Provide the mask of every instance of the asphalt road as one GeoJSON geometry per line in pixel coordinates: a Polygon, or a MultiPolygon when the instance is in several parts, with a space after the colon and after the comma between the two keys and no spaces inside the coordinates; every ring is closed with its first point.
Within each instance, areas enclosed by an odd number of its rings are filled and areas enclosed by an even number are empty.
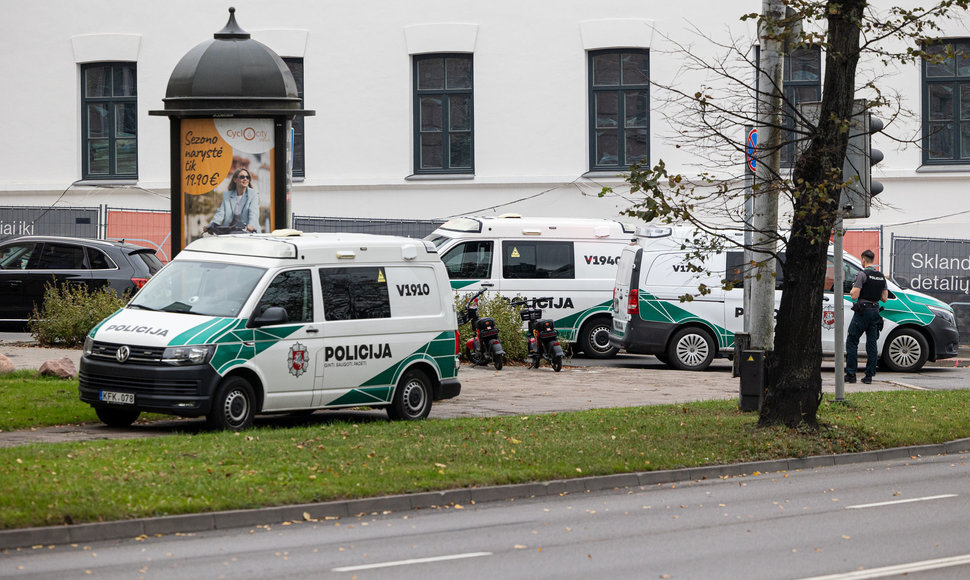
{"type": "Polygon", "coordinates": [[[402,512],[387,512],[323,521],[305,521],[230,530],[24,549],[0,557],[0,577],[23,578],[236,578],[462,578],[466,580],[568,578],[672,578],[819,579],[881,578],[907,573],[909,578],[965,578],[970,576],[970,543],[965,528],[970,515],[970,467],[962,457],[944,456],[769,473],[600,492],[402,512]]]}

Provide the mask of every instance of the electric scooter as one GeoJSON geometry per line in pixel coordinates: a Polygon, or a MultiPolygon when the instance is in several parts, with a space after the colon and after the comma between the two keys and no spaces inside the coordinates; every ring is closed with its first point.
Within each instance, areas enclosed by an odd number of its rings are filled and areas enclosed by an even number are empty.
{"type": "MultiPolygon", "coordinates": [[[[559,372],[562,367],[564,354],[558,339],[553,319],[542,319],[542,310],[536,306],[533,298],[531,307],[525,307],[520,310],[520,316],[522,320],[527,322],[528,348],[528,355],[532,368],[538,368],[542,360],[549,361],[554,371],[559,372]]],[[[528,300],[512,301],[512,306],[524,306],[528,304],[528,300]]]]}
{"type": "Polygon", "coordinates": [[[474,365],[485,365],[492,363],[497,371],[503,368],[505,353],[500,341],[498,328],[493,318],[489,317],[479,318],[477,300],[487,289],[482,289],[471,297],[458,317],[458,324],[471,323],[473,335],[465,344],[465,354],[474,365]]]}

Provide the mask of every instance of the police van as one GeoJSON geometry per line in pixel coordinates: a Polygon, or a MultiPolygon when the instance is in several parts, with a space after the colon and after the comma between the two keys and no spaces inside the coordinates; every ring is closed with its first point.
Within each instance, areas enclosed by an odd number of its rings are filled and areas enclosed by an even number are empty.
{"type": "Polygon", "coordinates": [[[79,371],[80,400],[93,406],[100,420],[111,426],[129,426],[143,411],[206,418],[213,428],[239,430],[250,426],[256,413],[307,413],[313,410],[365,406],[385,409],[390,418],[412,420],[428,417],[433,402],[459,395],[457,321],[447,275],[433,243],[405,238],[359,234],[308,234],[287,230],[272,234],[207,237],[192,242],[142,288],[127,305],[98,324],[85,340],[79,371]]]}
{"type": "Polygon", "coordinates": [[[573,343],[590,358],[611,358],[617,351],[609,342],[613,282],[620,251],[635,239],[635,227],[615,221],[603,219],[527,218],[516,215],[504,215],[496,217],[460,217],[446,222],[426,238],[436,245],[447,270],[453,290],[462,291],[493,290],[508,298],[519,296],[534,300],[546,317],[553,319],[561,340],[573,343]]]}
{"type": "MultiPolygon", "coordinates": [[[[685,370],[702,370],[708,367],[715,356],[733,356],[734,334],[743,330],[745,267],[743,249],[739,246],[706,256],[703,272],[693,271],[686,257],[690,247],[690,228],[655,227],[638,230],[638,243],[625,249],[620,259],[615,284],[610,343],[631,353],[651,354],[672,367],[685,370]],[[711,290],[709,294],[697,295],[701,283],[711,290]],[[693,295],[690,301],[679,300],[686,294],[693,295]],[[731,290],[724,289],[725,281],[730,282],[731,290]]],[[[882,363],[890,371],[917,372],[926,362],[955,357],[960,343],[952,307],[920,292],[901,289],[887,277],[890,300],[883,305],[884,328],[879,337],[878,346],[882,363]]],[[[830,251],[824,289],[821,324],[823,353],[831,355],[835,350],[834,320],[836,307],[843,307],[847,331],[853,302],[848,295],[851,285],[862,266],[854,257],[845,254],[842,265],[845,284],[842,292],[833,292],[834,280],[833,257],[830,251]]],[[[776,280],[776,309],[781,297],[783,272],[779,267],[776,280]]],[[[744,234],[734,231],[734,242],[741,243],[744,234]]],[[[865,354],[865,336],[858,347],[865,354]]]]}

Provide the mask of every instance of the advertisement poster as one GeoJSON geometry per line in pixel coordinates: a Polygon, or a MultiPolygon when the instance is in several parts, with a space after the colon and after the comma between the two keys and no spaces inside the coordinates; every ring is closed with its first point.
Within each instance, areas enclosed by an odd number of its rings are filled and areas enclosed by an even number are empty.
{"type": "Polygon", "coordinates": [[[181,123],[181,170],[183,247],[198,238],[215,232],[206,233],[206,228],[216,220],[226,228],[245,222],[258,232],[271,231],[274,218],[272,214],[273,186],[274,125],[272,119],[183,119],[181,123]],[[252,214],[259,214],[255,224],[248,224],[245,211],[234,217],[233,211],[244,197],[239,192],[245,193],[246,202],[243,207],[252,207],[252,214]],[[240,172],[250,177],[248,189],[241,179],[234,182],[241,187],[234,187],[233,176],[240,172]]]}
{"type": "Polygon", "coordinates": [[[894,237],[892,245],[893,279],[903,288],[917,290],[951,304],[955,302],[963,303],[970,302],[970,240],[894,237]]]}

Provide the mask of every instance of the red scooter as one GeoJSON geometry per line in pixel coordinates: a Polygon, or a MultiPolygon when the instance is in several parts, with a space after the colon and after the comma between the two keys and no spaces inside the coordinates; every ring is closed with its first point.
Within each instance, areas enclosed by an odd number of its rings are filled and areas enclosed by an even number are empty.
{"type": "MultiPolygon", "coordinates": [[[[532,368],[538,368],[542,360],[549,361],[554,371],[559,372],[563,365],[564,354],[558,339],[558,335],[552,319],[542,319],[542,310],[534,305],[536,300],[532,299],[532,308],[528,307],[520,309],[520,316],[522,320],[527,322],[528,348],[528,355],[532,368]]],[[[523,306],[529,303],[525,300],[510,302],[514,306],[523,306]]]]}
{"type": "Polygon", "coordinates": [[[493,364],[496,370],[501,370],[503,366],[505,353],[498,336],[499,332],[494,319],[489,317],[479,318],[477,300],[486,290],[482,289],[471,297],[467,302],[464,308],[458,315],[458,324],[471,323],[473,335],[465,344],[465,354],[474,365],[482,365],[493,364]]]}

